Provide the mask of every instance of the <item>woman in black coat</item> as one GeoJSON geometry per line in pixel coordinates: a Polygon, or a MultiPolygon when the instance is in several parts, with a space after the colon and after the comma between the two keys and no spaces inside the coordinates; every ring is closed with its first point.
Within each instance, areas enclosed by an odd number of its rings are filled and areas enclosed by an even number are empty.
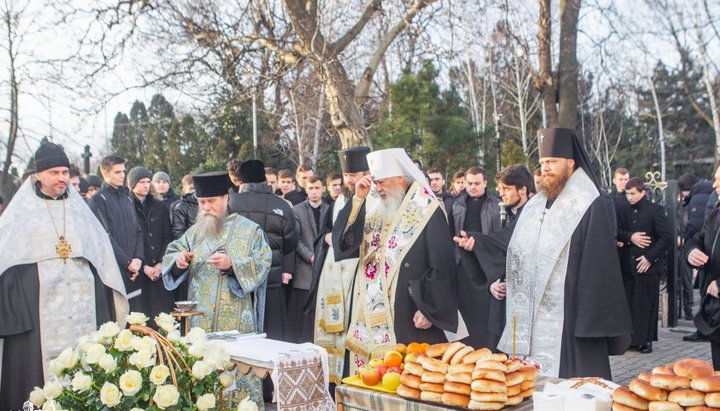
{"type": "Polygon", "coordinates": [[[632,338],[632,345],[637,347],[643,353],[652,353],[652,341],[657,341],[657,327],[660,277],[665,268],[665,256],[674,239],[663,207],[649,201],[645,194],[644,184],[641,178],[633,177],[627,182],[626,189],[629,205],[622,210],[618,222],[618,240],[623,243],[620,252],[621,265],[626,293],[632,316],[634,331],[632,338]]]}
{"type": "Polygon", "coordinates": [[[161,277],[161,262],[167,246],[173,239],[168,207],[160,200],[152,195],[151,188],[151,174],[149,170],[143,167],[134,167],[128,174],[128,186],[132,192],[131,196],[143,234],[145,257],[141,271],[136,281],[141,281],[142,294],[136,298],[141,300],[144,313],[151,319],[150,324],[154,325],[154,317],[161,312],[173,312],[175,297],[175,293],[165,289],[161,277]]]}

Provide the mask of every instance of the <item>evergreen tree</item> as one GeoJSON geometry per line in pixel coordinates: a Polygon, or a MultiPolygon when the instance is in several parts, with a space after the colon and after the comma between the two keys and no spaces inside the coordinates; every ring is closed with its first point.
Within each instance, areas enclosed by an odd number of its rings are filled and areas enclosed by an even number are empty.
{"type": "Polygon", "coordinates": [[[148,119],[145,134],[145,139],[147,146],[146,152],[144,160],[144,165],[154,171],[162,170],[167,171],[169,167],[167,156],[167,149],[168,137],[171,126],[175,118],[173,106],[160,94],[156,94],[152,99],[147,115],[148,119]]]}

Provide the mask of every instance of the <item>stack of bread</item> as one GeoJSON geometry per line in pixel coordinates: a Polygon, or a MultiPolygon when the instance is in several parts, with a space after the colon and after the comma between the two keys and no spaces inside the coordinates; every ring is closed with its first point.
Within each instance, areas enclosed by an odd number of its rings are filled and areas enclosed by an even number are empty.
{"type": "Polygon", "coordinates": [[[417,362],[406,363],[397,392],[402,397],[438,403],[448,406],[468,408],[474,410],[498,410],[508,406],[518,404],[534,393],[538,373],[538,369],[521,361],[507,359],[506,354],[493,354],[487,347],[476,350],[459,342],[430,345],[424,355],[419,357],[417,362]]]}
{"type": "Polygon", "coordinates": [[[694,411],[720,410],[720,377],[706,361],[695,359],[684,359],[675,363],[656,367],[650,372],[643,372],[627,386],[618,387],[612,394],[613,400],[612,411],[648,410],[653,411],[679,411],[683,410],[694,411]]]}

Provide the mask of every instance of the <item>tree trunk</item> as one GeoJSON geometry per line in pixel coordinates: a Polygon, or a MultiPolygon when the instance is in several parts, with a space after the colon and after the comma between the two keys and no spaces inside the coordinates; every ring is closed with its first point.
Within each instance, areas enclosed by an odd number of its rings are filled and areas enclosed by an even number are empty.
{"type": "Polygon", "coordinates": [[[702,70],[703,80],[707,93],[711,112],[712,124],[715,136],[715,146],[714,157],[716,167],[720,159],[720,110],[717,101],[709,67],[707,51],[700,26],[699,15],[699,5],[697,1],[695,3],[695,27],[694,27],[698,49],[699,58],[702,70]]]}
{"type": "Polygon", "coordinates": [[[5,160],[3,164],[2,175],[0,175],[0,192],[5,192],[12,162],[12,158],[17,137],[19,125],[18,108],[18,86],[15,68],[15,53],[14,44],[15,34],[13,31],[13,25],[11,11],[7,9],[3,18],[6,25],[8,43],[7,47],[9,67],[10,82],[10,119],[6,155],[5,160]]]}
{"type": "Polygon", "coordinates": [[[539,77],[536,81],[536,85],[542,96],[548,127],[555,127],[558,121],[557,100],[557,82],[554,74],[552,70],[552,56],[551,52],[552,40],[552,29],[551,0],[539,0],[538,41],[539,77]]]}
{"type": "Polygon", "coordinates": [[[575,128],[577,123],[578,111],[578,79],[579,67],[577,59],[577,38],[579,11],[581,6],[581,0],[561,0],[561,17],[559,67],[559,103],[558,126],[568,128],[575,128]]]}
{"type": "Polygon", "coordinates": [[[657,118],[658,133],[660,145],[661,167],[661,181],[666,181],[665,147],[664,129],[663,125],[662,112],[659,103],[653,78],[648,79],[651,90],[652,97],[657,118]]]}
{"type": "Polygon", "coordinates": [[[356,146],[369,146],[370,144],[367,134],[365,119],[355,99],[355,90],[346,73],[345,69],[337,59],[333,59],[327,63],[315,65],[318,71],[324,87],[328,110],[331,119],[331,123],[337,132],[343,149],[356,146]]]}

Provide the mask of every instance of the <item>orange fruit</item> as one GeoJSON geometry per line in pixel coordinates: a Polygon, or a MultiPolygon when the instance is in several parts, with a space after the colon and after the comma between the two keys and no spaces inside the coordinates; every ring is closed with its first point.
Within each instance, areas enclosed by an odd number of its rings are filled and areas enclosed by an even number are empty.
{"type": "Polygon", "coordinates": [[[408,344],[406,350],[406,354],[415,353],[421,353],[425,351],[422,349],[422,345],[416,342],[411,342],[413,343],[408,344]]]}
{"type": "Polygon", "coordinates": [[[391,350],[391,351],[386,352],[385,356],[384,357],[385,365],[389,367],[398,367],[402,364],[403,360],[403,358],[402,354],[396,351],[391,350]]]}
{"type": "Polygon", "coordinates": [[[401,343],[397,343],[399,344],[395,344],[395,345],[392,349],[404,355],[405,355],[406,351],[406,345],[401,343]]]}
{"type": "Polygon", "coordinates": [[[421,350],[423,351],[421,351],[423,354],[430,345],[429,343],[422,343],[421,346],[421,350]]]}

